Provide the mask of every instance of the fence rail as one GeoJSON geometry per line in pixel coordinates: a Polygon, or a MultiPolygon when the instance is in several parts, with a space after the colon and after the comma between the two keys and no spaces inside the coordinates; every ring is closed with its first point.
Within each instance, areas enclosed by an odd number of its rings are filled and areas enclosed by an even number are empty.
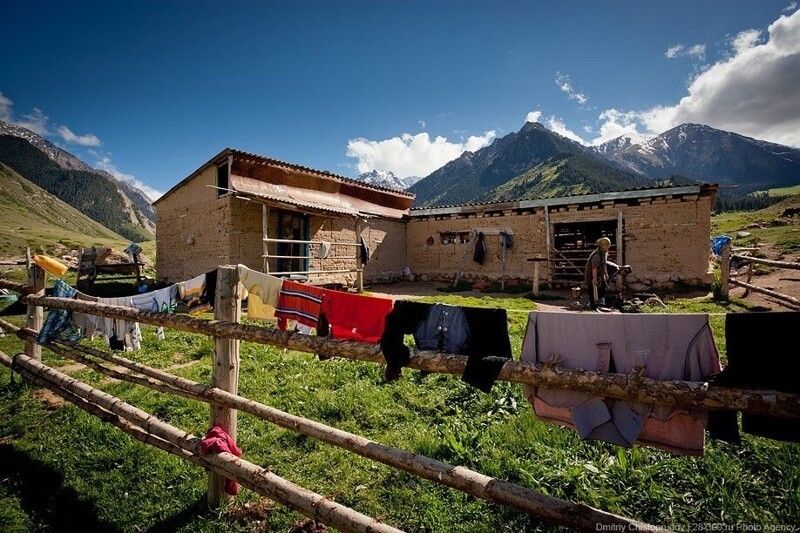
{"type": "Polygon", "coordinates": [[[721,257],[722,283],[721,296],[728,298],[730,291],[730,286],[733,285],[745,288],[744,297],[746,297],[751,290],[772,298],[779,304],[796,311],[800,311],[800,299],[752,284],[753,270],[753,264],[760,264],[780,269],[800,270],[800,263],[794,262],[771,260],[738,254],[731,252],[740,251],[757,251],[759,247],[751,248],[732,248],[729,242],[722,246],[721,257]],[[747,281],[743,282],[731,276],[730,263],[732,259],[748,263],[747,281]]]}

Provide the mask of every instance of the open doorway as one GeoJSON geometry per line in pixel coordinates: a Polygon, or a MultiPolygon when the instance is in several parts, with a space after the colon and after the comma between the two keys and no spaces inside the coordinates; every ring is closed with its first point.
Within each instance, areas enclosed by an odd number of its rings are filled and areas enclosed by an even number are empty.
{"type": "Polygon", "coordinates": [[[607,237],[612,241],[608,256],[608,260],[616,262],[619,255],[617,248],[617,229],[618,221],[614,219],[607,220],[558,223],[553,224],[553,261],[554,271],[552,277],[554,283],[560,285],[575,284],[579,285],[583,283],[585,266],[589,256],[596,247],[596,240],[602,237],[607,237]]]}
{"type": "MultiPolygon", "coordinates": [[[[288,272],[303,273],[308,270],[309,260],[309,245],[305,243],[291,242],[278,242],[276,255],[280,256],[277,260],[277,272],[288,272]]],[[[285,211],[278,211],[277,238],[295,241],[309,241],[309,216],[301,213],[285,211]]]]}

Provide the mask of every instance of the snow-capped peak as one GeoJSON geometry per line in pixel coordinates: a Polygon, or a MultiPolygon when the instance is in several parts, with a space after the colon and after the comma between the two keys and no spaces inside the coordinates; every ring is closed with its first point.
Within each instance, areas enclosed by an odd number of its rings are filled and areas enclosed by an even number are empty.
{"type": "Polygon", "coordinates": [[[356,179],[365,183],[377,186],[401,190],[406,189],[421,179],[417,177],[411,177],[401,178],[395,175],[392,171],[373,169],[373,170],[360,174],[356,179]]]}

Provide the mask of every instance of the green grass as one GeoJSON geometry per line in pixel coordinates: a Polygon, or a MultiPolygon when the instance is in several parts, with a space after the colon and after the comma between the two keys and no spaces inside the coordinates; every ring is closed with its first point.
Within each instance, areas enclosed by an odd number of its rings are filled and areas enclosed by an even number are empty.
{"type": "Polygon", "coordinates": [[[800,225],[778,225],[775,221],[785,208],[800,206],[800,196],[794,196],[788,199],[761,210],[749,212],[739,211],[713,215],[711,220],[712,226],[712,236],[726,234],[733,238],[733,246],[749,246],[757,238],[763,243],[773,243],[783,254],[797,254],[800,250],[800,225]],[[739,230],[749,232],[750,236],[742,237],[736,237],[739,230]]]}
{"type": "Polygon", "coordinates": [[[793,196],[800,195],[800,185],[795,185],[795,186],[772,189],[768,191],[769,196],[774,197],[778,197],[793,196]]]}
{"type": "MultiPolygon", "coordinates": [[[[657,524],[735,523],[796,524],[800,518],[800,465],[796,460],[800,446],[745,435],[741,448],[709,440],[704,458],[682,457],[643,447],[625,449],[599,442],[584,442],[572,431],[536,421],[519,385],[498,382],[490,394],[483,394],[453,376],[422,373],[405,368],[402,380],[384,384],[380,365],[340,359],[321,361],[313,355],[243,342],[241,352],[240,394],[268,405],[362,435],[379,442],[463,466],[549,494],[657,524]]],[[[0,529],[6,531],[55,530],[73,521],[91,529],[189,531],[288,531],[304,517],[277,504],[265,513],[253,493],[245,490],[226,512],[209,511],[203,506],[207,478],[201,469],[139,443],[71,406],[54,409],[32,396],[33,388],[11,383],[8,369],[0,366],[0,443],[4,456],[0,470],[0,529]]],[[[336,501],[408,531],[555,531],[559,529],[502,506],[492,505],[240,413],[238,440],[245,458],[314,491],[334,497],[336,501]]],[[[127,356],[155,367],[189,364],[173,372],[204,383],[210,380],[212,343],[208,337],[169,331],[167,341],[158,342],[152,328],[145,327],[143,349],[127,356]]],[[[87,369],[77,376],[185,430],[200,435],[208,428],[208,406],[123,383],[110,383],[87,369]]],[[[518,358],[528,312],[537,306],[528,299],[439,295],[424,299],[460,305],[508,308],[512,349],[518,358]]],[[[718,303],[709,298],[687,300],[667,299],[670,312],[711,312],[714,335],[724,354],[724,312],[745,310],[737,301],[718,303]]],[[[21,343],[11,336],[0,338],[0,349],[11,355],[21,350],[21,343]]],[[[46,351],[44,361],[56,367],[70,363],[46,351]]]]}

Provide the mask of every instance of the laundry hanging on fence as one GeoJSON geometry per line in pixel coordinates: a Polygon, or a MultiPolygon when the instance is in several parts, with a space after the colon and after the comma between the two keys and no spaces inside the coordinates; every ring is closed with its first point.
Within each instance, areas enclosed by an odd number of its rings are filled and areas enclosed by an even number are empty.
{"type": "Polygon", "coordinates": [[[506,310],[452,306],[444,304],[429,304],[402,300],[396,302],[391,312],[386,316],[385,329],[380,341],[382,351],[387,363],[386,379],[391,380],[400,377],[402,367],[407,366],[410,360],[410,352],[403,342],[403,334],[413,334],[418,349],[442,351],[469,356],[462,380],[484,392],[489,392],[505,362],[512,357],[508,331],[506,310]]]}
{"type": "MultiPolygon", "coordinates": [[[[530,316],[523,343],[522,360],[531,363],[555,363],[565,368],[584,369],[588,371],[627,373],[641,369],[643,376],[654,379],[696,381],[704,380],[720,370],[719,357],[706,314],[585,314],[532,312],[530,316]]],[[[538,418],[576,429],[582,439],[601,440],[627,447],[635,443],[647,445],[686,455],[702,455],[708,415],[706,411],[684,410],[664,405],[624,401],[586,393],[524,386],[524,393],[531,403],[538,418]]]]}
{"type": "MultiPolygon", "coordinates": [[[[44,322],[42,327],[37,336],[37,343],[45,343],[57,338],[62,338],[73,341],[79,340],[82,335],[81,330],[72,323],[72,312],[65,309],[50,309],[44,322]]],[[[74,299],[78,291],[62,280],[58,278],[54,284],[52,297],[74,299]]]]}
{"type": "MultiPolygon", "coordinates": [[[[213,426],[206,434],[202,440],[200,448],[201,455],[207,455],[213,453],[230,453],[238,457],[242,456],[242,451],[236,444],[233,438],[219,426],[213,426]]],[[[239,484],[234,480],[225,478],[225,490],[226,494],[233,496],[237,495],[239,491],[239,484]]]]}
{"type": "Polygon", "coordinates": [[[288,280],[284,280],[280,291],[275,315],[278,319],[278,328],[285,331],[289,320],[294,320],[300,323],[313,328],[317,328],[324,293],[324,289],[288,280]]]}
{"type": "MultiPolygon", "coordinates": [[[[99,317],[97,323],[95,332],[103,336],[108,346],[113,349],[129,351],[139,350],[141,346],[141,341],[142,337],[139,325],[137,322],[122,319],[118,319],[99,317]]],[[[97,301],[104,305],[114,305],[129,308],[133,308],[132,297],[128,296],[127,297],[107,298],[101,298],[97,301]]]]}
{"type": "MultiPolygon", "coordinates": [[[[725,315],[727,366],[712,382],[716,385],[731,387],[771,389],[787,393],[800,393],[800,362],[797,357],[796,335],[800,328],[800,313],[787,311],[763,313],[730,313],[725,315]]],[[[742,413],[742,432],[781,441],[800,442],[800,420],[750,413],[742,413]]],[[[734,442],[738,441],[738,412],[717,411],[711,414],[710,437],[734,442]]]]}
{"type": "Polygon", "coordinates": [[[176,311],[179,313],[184,313],[192,315],[210,311],[214,306],[214,302],[216,290],[217,274],[217,268],[188,280],[177,283],[178,289],[178,299],[176,311]]]}
{"type": "Polygon", "coordinates": [[[247,301],[247,315],[249,319],[256,320],[270,320],[275,318],[275,309],[278,304],[279,295],[283,281],[282,279],[271,275],[253,270],[241,264],[238,267],[239,280],[248,292],[247,301]]]}
{"type": "Polygon", "coordinates": [[[176,313],[178,285],[174,284],[167,287],[150,292],[132,296],[131,299],[132,307],[142,311],[161,313],[176,313]]]}
{"type": "Polygon", "coordinates": [[[332,290],[326,290],[322,300],[320,317],[317,332],[318,336],[328,336],[332,338],[374,343],[379,342],[384,330],[385,317],[392,309],[393,301],[389,299],[373,297],[332,290]]]}

